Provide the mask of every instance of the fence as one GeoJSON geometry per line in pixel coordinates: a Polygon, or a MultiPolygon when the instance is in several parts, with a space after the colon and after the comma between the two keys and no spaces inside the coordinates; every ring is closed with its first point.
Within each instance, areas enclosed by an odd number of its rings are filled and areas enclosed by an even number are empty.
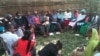
{"type": "Polygon", "coordinates": [[[40,10],[38,11],[42,10],[46,10],[51,9],[52,10],[53,9],[58,10],[59,9],[63,9],[64,10],[68,8],[75,9],[86,8],[87,10],[88,7],[86,3],[86,2],[78,0],[66,0],[68,1],[64,0],[49,0],[51,1],[45,0],[40,0],[42,1],[38,0],[33,0],[35,1],[31,0],[25,0],[27,1],[23,0],[0,0],[0,5],[1,3],[0,8],[0,15],[4,15],[8,13],[15,14],[16,10],[17,11],[25,12],[29,10],[29,11],[33,12],[33,10],[40,10]]]}

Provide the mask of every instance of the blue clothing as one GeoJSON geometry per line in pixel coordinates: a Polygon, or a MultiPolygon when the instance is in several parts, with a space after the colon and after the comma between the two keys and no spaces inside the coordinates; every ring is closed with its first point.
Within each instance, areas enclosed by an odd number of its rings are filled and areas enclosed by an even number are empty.
{"type": "Polygon", "coordinates": [[[4,27],[2,26],[0,26],[0,33],[4,32],[4,27]]]}
{"type": "Polygon", "coordinates": [[[45,21],[44,20],[44,15],[39,15],[40,21],[41,22],[45,21]]]}
{"type": "Polygon", "coordinates": [[[57,14],[52,14],[52,18],[53,16],[52,22],[56,22],[57,20],[57,14]]]}
{"type": "Polygon", "coordinates": [[[73,13],[71,19],[77,19],[73,13]]]}
{"type": "Polygon", "coordinates": [[[57,18],[61,20],[63,22],[64,21],[64,17],[63,13],[57,13],[57,18]]]}

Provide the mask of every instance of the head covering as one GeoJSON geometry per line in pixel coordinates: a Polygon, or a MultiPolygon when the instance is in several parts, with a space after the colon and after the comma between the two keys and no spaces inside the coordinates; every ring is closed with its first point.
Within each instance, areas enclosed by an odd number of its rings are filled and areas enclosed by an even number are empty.
{"type": "Polygon", "coordinates": [[[84,9],[82,9],[81,12],[86,13],[86,10],[84,9]]]}
{"type": "Polygon", "coordinates": [[[83,56],[93,56],[94,49],[96,48],[99,42],[99,39],[97,30],[93,28],[92,31],[92,35],[90,39],[87,44],[88,44],[83,54],[83,56]]]}

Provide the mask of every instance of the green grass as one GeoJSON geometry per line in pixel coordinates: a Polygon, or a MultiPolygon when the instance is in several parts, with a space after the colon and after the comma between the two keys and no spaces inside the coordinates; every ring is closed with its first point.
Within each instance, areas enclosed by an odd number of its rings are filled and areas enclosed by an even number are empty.
{"type": "MultiPolygon", "coordinates": [[[[60,35],[56,35],[56,33],[54,36],[50,36],[46,38],[39,36],[36,37],[36,47],[37,51],[41,49],[42,48],[44,48],[42,47],[51,42],[54,43],[58,40],[60,40],[61,41],[63,45],[62,52],[63,56],[69,56],[69,55],[72,51],[74,49],[82,44],[84,44],[86,42],[85,37],[81,36],[78,37],[74,36],[74,34],[70,31],[62,33],[60,35]]],[[[2,50],[3,51],[1,48],[0,52],[1,50],[0,55],[1,56],[1,54],[3,54],[2,50]]]]}
{"type": "Polygon", "coordinates": [[[63,56],[69,56],[69,55],[72,51],[74,49],[82,44],[84,44],[86,42],[85,37],[81,36],[78,37],[74,36],[74,34],[70,31],[62,33],[59,35],[50,36],[46,38],[41,37],[37,37],[36,41],[37,39],[37,42],[36,47],[37,45],[36,49],[38,50],[42,48],[41,46],[44,46],[50,42],[57,42],[55,41],[59,39],[60,41],[61,39],[61,41],[63,44],[62,52],[63,56]]]}

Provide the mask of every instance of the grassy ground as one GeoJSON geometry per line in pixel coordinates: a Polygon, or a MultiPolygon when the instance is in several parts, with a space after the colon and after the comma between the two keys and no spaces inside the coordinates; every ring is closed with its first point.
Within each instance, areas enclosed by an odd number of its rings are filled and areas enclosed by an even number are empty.
{"type": "Polygon", "coordinates": [[[62,52],[63,56],[71,56],[69,55],[70,53],[70,52],[78,46],[80,46],[80,45],[85,43],[86,42],[85,37],[81,36],[77,37],[76,38],[72,32],[68,31],[68,32],[61,33],[60,35],[56,35],[48,37],[49,38],[37,37],[37,45],[36,49],[38,50],[44,47],[41,46],[44,46],[50,42],[51,42],[55,43],[57,40],[61,40],[61,41],[63,44],[62,52]]]}
{"type": "MultiPolygon", "coordinates": [[[[43,48],[43,46],[44,46],[50,42],[54,43],[58,40],[62,40],[61,41],[63,44],[62,52],[63,56],[71,56],[69,55],[70,53],[70,52],[78,46],[80,46],[80,45],[85,43],[86,42],[85,37],[81,36],[78,37],[74,36],[74,34],[70,31],[62,33],[60,35],[56,35],[45,38],[40,36],[37,36],[36,39],[37,42],[36,47],[37,51],[43,48]]],[[[2,53],[3,55],[2,49],[0,49],[0,54],[1,52],[0,56],[1,56],[2,53]]]]}

